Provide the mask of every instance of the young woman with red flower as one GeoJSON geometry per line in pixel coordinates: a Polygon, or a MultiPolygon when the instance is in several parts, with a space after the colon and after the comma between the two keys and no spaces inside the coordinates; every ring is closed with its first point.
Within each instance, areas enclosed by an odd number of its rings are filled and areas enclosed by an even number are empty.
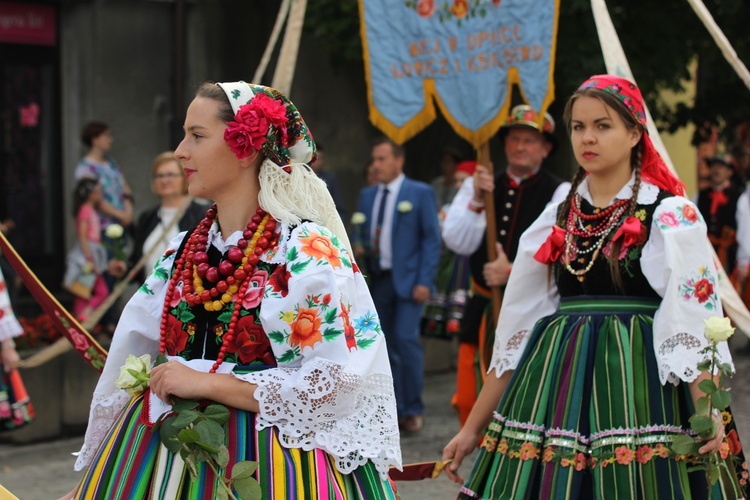
{"type": "Polygon", "coordinates": [[[392,499],[396,494],[387,476],[388,469],[401,463],[393,383],[381,328],[353,328],[352,321],[372,319],[375,309],[364,280],[352,258],[348,238],[325,184],[309,167],[316,153],[312,137],[296,107],[277,90],[243,82],[202,84],[186,113],[185,137],[174,153],[186,174],[190,195],[215,201],[195,230],[177,235],[151,275],[125,308],[92,403],[89,429],[75,468],[89,467],[75,494],[76,498],[213,498],[217,479],[208,467],[200,471],[204,480],[191,483],[181,463],[159,444],[159,433],[148,431],[159,416],[154,409],[177,398],[215,401],[229,407],[231,415],[226,431],[231,464],[248,459],[260,463],[256,475],[264,499],[340,498],[392,499]],[[127,354],[165,354],[170,360],[153,368],[147,393],[133,399],[113,385],[127,354]],[[116,457],[138,456],[137,464],[116,457]]]}
{"type": "MultiPolygon", "coordinates": [[[[642,95],[633,83],[607,74],[587,79],[568,101],[565,115],[578,168],[566,200],[549,206],[522,237],[498,321],[490,373],[466,424],[444,449],[443,459],[454,460],[446,469],[451,480],[463,482],[457,471],[464,457],[475,449],[481,433],[487,428],[485,441],[506,442],[501,450],[482,445],[470,477],[461,490],[460,498],[706,498],[745,498],[745,493],[731,464],[710,492],[703,471],[692,469],[691,457],[674,453],[670,447],[675,437],[689,432],[695,401],[704,394],[697,385],[711,376],[696,370],[706,344],[703,319],[721,314],[716,271],[706,236],[706,226],[691,202],[682,196],[684,187],[670,172],[649,139],[642,95]]],[[[726,429],[719,419],[717,433],[702,446],[700,453],[721,453],[726,429]]],[[[725,342],[719,348],[723,363],[732,363],[725,342]]]]}

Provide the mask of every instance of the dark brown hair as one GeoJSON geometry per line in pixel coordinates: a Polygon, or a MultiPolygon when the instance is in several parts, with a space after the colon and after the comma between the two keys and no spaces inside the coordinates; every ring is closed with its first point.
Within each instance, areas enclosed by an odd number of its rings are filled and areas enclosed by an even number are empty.
{"type": "MultiPolygon", "coordinates": [[[[567,101],[564,112],[564,120],[570,136],[572,130],[571,126],[572,118],[572,108],[576,100],[581,97],[591,97],[599,100],[609,108],[615,111],[623,121],[628,130],[639,128],[645,134],[641,126],[621,101],[611,94],[597,88],[584,88],[576,90],[567,101]]],[[[627,212],[627,216],[633,216],[636,210],[638,194],[642,183],[641,176],[642,140],[632,148],[630,160],[631,167],[635,173],[635,181],[632,195],[627,212]]],[[[586,178],[586,172],[580,165],[573,179],[571,188],[558,213],[556,224],[565,230],[569,210],[574,196],[579,185],[586,178]]],[[[623,289],[618,257],[622,246],[623,238],[611,244],[608,260],[611,277],[616,288],[623,289]]]]}
{"type": "Polygon", "coordinates": [[[375,140],[372,144],[373,148],[379,146],[383,144],[390,144],[394,157],[399,158],[403,158],[405,155],[405,149],[390,139],[384,136],[382,136],[375,140]]]}
{"type": "Polygon", "coordinates": [[[228,123],[234,120],[235,114],[227,97],[223,89],[213,82],[208,81],[199,85],[199,86],[196,92],[196,97],[201,97],[214,100],[219,103],[219,117],[223,122],[228,123]]]}
{"type": "Polygon", "coordinates": [[[108,125],[102,122],[98,122],[94,121],[87,124],[84,128],[82,132],[81,139],[86,147],[91,148],[94,140],[111,128],[108,125]]]}

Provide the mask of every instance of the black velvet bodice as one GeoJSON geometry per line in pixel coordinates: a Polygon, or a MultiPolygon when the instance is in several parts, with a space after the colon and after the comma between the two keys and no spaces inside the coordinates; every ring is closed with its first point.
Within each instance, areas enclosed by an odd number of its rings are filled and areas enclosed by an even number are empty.
{"type": "MultiPolygon", "coordinates": [[[[568,297],[586,295],[612,295],[647,297],[659,297],[648,282],[641,269],[640,260],[642,250],[649,237],[654,213],[660,202],[672,194],[661,191],[655,203],[647,205],[637,205],[635,214],[641,221],[644,231],[638,242],[620,254],[619,264],[621,287],[615,286],[607,256],[609,245],[618,228],[625,220],[627,213],[623,214],[617,224],[608,235],[594,264],[581,280],[567,270],[564,264],[558,260],[553,266],[553,275],[561,297],[568,297]]],[[[575,270],[586,268],[593,253],[580,256],[583,262],[577,260],[571,263],[571,267],[575,270]]],[[[597,244],[598,238],[581,238],[573,236],[579,248],[586,248],[584,244],[587,239],[591,246],[597,244]]],[[[597,209],[584,199],[581,200],[581,211],[586,214],[593,214],[597,209]]]]}

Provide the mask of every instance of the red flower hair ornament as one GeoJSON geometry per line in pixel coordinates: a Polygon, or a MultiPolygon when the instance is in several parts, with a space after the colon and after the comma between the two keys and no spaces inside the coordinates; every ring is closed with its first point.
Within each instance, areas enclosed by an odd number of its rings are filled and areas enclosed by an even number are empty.
{"type": "Polygon", "coordinates": [[[543,264],[549,264],[558,260],[562,254],[565,241],[566,231],[558,226],[553,226],[552,230],[547,239],[538,250],[534,256],[534,259],[543,264]]]}
{"type": "Polygon", "coordinates": [[[246,158],[254,151],[260,150],[267,140],[270,127],[281,133],[281,143],[285,148],[288,144],[288,137],[286,127],[288,121],[285,104],[263,93],[259,93],[254,95],[250,102],[239,107],[233,121],[228,122],[224,134],[224,138],[232,151],[236,154],[239,159],[246,158]]]}

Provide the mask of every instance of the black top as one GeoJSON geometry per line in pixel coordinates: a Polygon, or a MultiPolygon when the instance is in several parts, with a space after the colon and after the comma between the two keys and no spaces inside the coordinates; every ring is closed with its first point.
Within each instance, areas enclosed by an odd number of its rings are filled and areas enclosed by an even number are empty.
{"type": "MultiPolygon", "coordinates": [[[[615,287],[610,270],[607,256],[609,243],[617,231],[617,227],[613,228],[607,236],[603,247],[597,259],[591,268],[583,277],[583,281],[569,272],[559,260],[553,265],[554,277],[561,297],[567,297],[585,295],[613,295],[647,297],[659,298],[658,294],[653,290],[641,269],[640,260],[642,249],[649,237],[654,213],[660,202],[673,194],[665,191],[660,191],[656,203],[636,206],[636,215],[641,221],[643,230],[642,237],[619,258],[619,265],[622,288],[615,287]]],[[[584,262],[575,261],[571,263],[571,268],[576,270],[585,268],[594,252],[579,256],[584,262]]],[[[599,238],[581,238],[573,236],[579,248],[583,248],[584,242],[589,241],[589,245],[595,245],[599,238]]],[[[581,204],[581,211],[586,214],[594,214],[595,208],[583,198],[581,204]]],[[[617,223],[618,227],[622,224],[627,216],[627,210],[617,223]]]]}

